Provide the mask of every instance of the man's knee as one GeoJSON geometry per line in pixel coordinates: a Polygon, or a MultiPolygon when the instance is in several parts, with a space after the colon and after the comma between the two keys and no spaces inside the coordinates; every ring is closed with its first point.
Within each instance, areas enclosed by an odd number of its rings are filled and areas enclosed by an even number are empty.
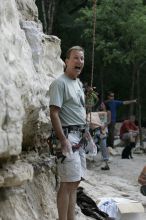
{"type": "Polygon", "coordinates": [[[69,189],[76,190],[77,189],[80,183],[80,181],[75,181],[77,182],[71,182],[69,186],[71,188],[69,189]]]}
{"type": "Polygon", "coordinates": [[[80,181],[75,181],[77,182],[61,182],[60,186],[64,188],[69,191],[72,190],[76,190],[79,185],[80,181]]]}

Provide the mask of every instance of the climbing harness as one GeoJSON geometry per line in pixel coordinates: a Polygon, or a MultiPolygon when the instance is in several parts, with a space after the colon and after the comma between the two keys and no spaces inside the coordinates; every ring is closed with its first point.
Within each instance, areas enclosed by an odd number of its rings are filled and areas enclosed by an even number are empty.
{"type": "MultiPolygon", "coordinates": [[[[50,149],[51,156],[52,155],[53,155],[58,159],[62,158],[61,159],[61,162],[62,164],[65,159],[67,157],[63,155],[61,149],[61,145],[60,147],[59,141],[56,136],[55,132],[52,128],[51,133],[51,134],[47,141],[49,145],[50,149]]],[[[83,133],[85,132],[85,126],[81,126],[75,125],[73,126],[67,126],[62,128],[66,137],[68,137],[68,134],[71,132],[80,132],[81,134],[81,140],[82,140],[83,133]]],[[[83,141],[81,141],[79,143],[72,146],[72,151],[74,152],[80,148],[81,146],[82,144],[83,146],[83,141]]]]}

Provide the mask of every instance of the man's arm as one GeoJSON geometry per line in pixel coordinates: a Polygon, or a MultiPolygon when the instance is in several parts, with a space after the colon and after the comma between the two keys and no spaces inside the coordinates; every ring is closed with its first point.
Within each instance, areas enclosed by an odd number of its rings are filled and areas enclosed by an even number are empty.
{"type": "Polygon", "coordinates": [[[137,102],[135,98],[134,100],[123,101],[123,104],[126,105],[130,104],[135,103],[137,102]]]}
{"type": "Polygon", "coordinates": [[[54,128],[56,135],[60,141],[62,141],[66,139],[66,138],[62,129],[61,120],[60,122],[59,114],[60,108],[56,106],[52,106],[54,105],[50,106],[50,116],[53,128],[54,128]]]}
{"type": "Polygon", "coordinates": [[[52,105],[51,107],[50,105],[50,116],[53,128],[54,128],[56,135],[59,140],[61,144],[62,152],[67,153],[65,152],[69,152],[69,148],[71,145],[64,133],[62,127],[61,122],[59,116],[59,114],[60,108],[56,106],[52,105]]]}

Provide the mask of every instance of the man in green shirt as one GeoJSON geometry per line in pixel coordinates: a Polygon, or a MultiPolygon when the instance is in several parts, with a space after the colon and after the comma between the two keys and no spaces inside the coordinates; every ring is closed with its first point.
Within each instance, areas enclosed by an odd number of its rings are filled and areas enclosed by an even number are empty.
{"type": "Polygon", "coordinates": [[[57,206],[58,210],[59,220],[74,220],[75,218],[76,190],[81,180],[85,176],[86,164],[85,152],[81,147],[73,152],[72,150],[72,146],[77,146],[82,137],[82,133],[85,127],[86,121],[85,101],[83,87],[82,89],[82,84],[78,78],[83,68],[84,64],[84,49],[78,46],[74,46],[67,51],[67,53],[65,62],[66,66],[64,74],[63,74],[51,84],[50,89],[50,115],[53,127],[60,144],[60,150],[65,159],[62,162],[62,158],[58,159],[58,173],[60,177],[60,186],[57,195],[57,206]]]}

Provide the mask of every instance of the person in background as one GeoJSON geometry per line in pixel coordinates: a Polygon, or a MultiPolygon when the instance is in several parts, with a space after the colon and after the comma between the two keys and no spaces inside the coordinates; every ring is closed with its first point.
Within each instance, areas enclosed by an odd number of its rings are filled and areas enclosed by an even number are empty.
{"type": "Polygon", "coordinates": [[[142,185],[146,185],[146,165],[145,165],[142,170],[138,178],[138,182],[142,185]]]}
{"type": "Polygon", "coordinates": [[[78,146],[83,134],[84,130],[85,130],[86,118],[85,102],[84,93],[81,81],[78,78],[81,73],[84,66],[84,49],[79,46],[74,46],[67,51],[66,58],[65,62],[66,66],[64,74],[63,74],[51,84],[49,92],[50,92],[50,114],[52,125],[58,140],[58,144],[60,147],[60,156],[58,156],[57,164],[58,168],[58,174],[60,177],[60,184],[59,189],[57,195],[57,206],[58,210],[59,220],[75,220],[76,190],[80,182],[85,175],[86,165],[86,159],[84,149],[78,146]]]}
{"type": "Polygon", "coordinates": [[[146,196],[146,166],[144,166],[139,176],[138,177],[138,183],[142,184],[141,185],[140,191],[142,194],[142,195],[146,196]]]}
{"type": "Polygon", "coordinates": [[[137,125],[135,123],[135,116],[133,115],[131,115],[128,120],[124,120],[121,126],[120,131],[120,139],[124,142],[125,146],[125,147],[122,152],[122,159],[128,159],[132,158],[132,149],[135,147],[138,140],[139,134],[139,129],[137,125]]]}
{"type": "Polygon", "coordinates": [[[108,135],[107,142],[108,146],[112,147],[113,149],[114,147],[114,137],[115,127],[117,115],[117,111],[118,107],[119,107],[123,105],[128,105],[134,103],[136,103],[136,99],[132,100],[124,101],[119,100],[115,100],[114,95],[115,97],[114,92],[110,91],[109,91],[107,95],[107,101],[106,99],[105,103],[108,107],[111,112],[111,121],[109,125],[108,126],[108,135]]]}
{"type": "Polygon", "coordinates": [[[98,148],[100,148],[101,153],[103,160],[105,164],[105,166],[100,168],[103,170],[110,170],[110,168],[108,164],[109,158],[109,152],[107,146],[108,125],[110,123],[111,115],[110,111],[107,109],[105,104],[103,103],[101,103],[99,109],[95,111],[97,112],[88,113],[87,116],[87,120],[90,124],[90,132],[97,147],[98,148]]]}
{"type": "Polygon", "coordinates": [[[99,101],[98,94],[95,90],[95,87],[87,86],[86,85],[85,96],[86,110],[87,114],[90,112],[94,111],[94,109],[98,101],[99,101]]]}
{"type": "Polygon", "coordinates": [[[102,102],[100,105],[99,110],[98,108],[98,113],[101,123],[102,123],[102,127],[100,129],[100,139],[98,140],[100,140],[99,144],[100,142],[100,147],[102,155],[105,165],[105,166],[100,168],[103,170],[109,170],[110,168],[108,163],[109,159],[109,152],[107,144],[108,130],[108,126],[111,120],[111,112],[109,110],[108,106],[107,106],[102,102]]]}

